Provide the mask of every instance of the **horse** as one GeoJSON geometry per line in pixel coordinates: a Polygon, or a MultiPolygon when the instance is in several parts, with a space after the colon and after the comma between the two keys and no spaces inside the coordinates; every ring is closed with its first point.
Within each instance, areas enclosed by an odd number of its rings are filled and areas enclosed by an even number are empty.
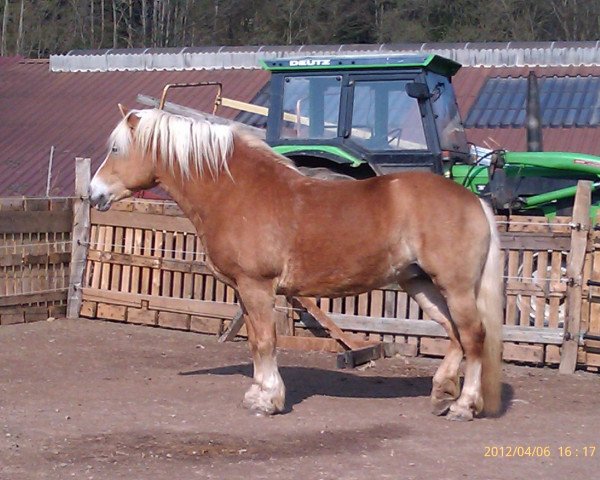
{"type": "Polygon", "coordinates": [[[122,117],[109,138],[109,152],[91,181],[89,195],[91,205],[104,212],[111,204],[138,191],[159,185],[171,196],[194,225],[206,254],[207,262],[216,277],[236,290],[242,311],[254,364],[253,383],[243,398],[243,405],[257,413],[269,415],[284,411],[285,387],[276,362],[275,295],[290,297],[318,296],[335,297],[359,294],[394,283],[399,284],[431,318],[442,325],[450,339],[448,351],[432,379],[431,412],[455,420],[471,421],[477,415],[497,415],[501,406],[501,332],[503,299],[499,239],[492,210],[471,192],[451,180],[432,173],[413,171],[358,180],[321,180],[302,175],[289,160],[273,151],[267,144],[237,127],[184,117],[156,109],[130,110],[119,104],[122,117]],[[459,367],[465,357],[463,389],[459,388],[459,367]]]}

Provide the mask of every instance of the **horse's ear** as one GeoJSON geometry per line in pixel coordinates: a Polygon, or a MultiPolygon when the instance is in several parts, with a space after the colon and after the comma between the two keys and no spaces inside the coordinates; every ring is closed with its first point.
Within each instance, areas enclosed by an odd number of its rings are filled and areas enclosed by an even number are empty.
{"type": "Polygon", "coordinates": [[[122,104],[118,102],[118,106],[119,110],[124,118],[126,118],[128,113],[129,113],[129,109],[122,104]]]}
{"type": "Polygon", "coordinates": [[[131,129],[135,129],[137,126],[140,120],[140,118],[136,115],[134,113],[130,113],[127,118],[127,122],[128,124],[131,129]]]}

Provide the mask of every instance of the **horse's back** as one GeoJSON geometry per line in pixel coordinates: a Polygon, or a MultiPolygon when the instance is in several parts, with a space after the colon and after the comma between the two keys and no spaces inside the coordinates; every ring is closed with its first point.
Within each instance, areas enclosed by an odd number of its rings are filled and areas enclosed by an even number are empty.
{"type": "Polygon", "coordinates": [[[402,270],[414,263],[428,267],[446,257],[449,249],[463,249],[471,236],[479,238],[487,232],[487,225],[483,228],[485,217],[477,198],[461,186],[438,175],[420,172],[408,172],[357,181],[322,181],[311,179],[298,179],[294,194],[294,216],[297,227],[290,245],[290,260],[283,283],[293,284],[299,290],[292,292],[306,294],[319,291],[323,294],[353,293],[379,287],[396,279],[402,270]]]}

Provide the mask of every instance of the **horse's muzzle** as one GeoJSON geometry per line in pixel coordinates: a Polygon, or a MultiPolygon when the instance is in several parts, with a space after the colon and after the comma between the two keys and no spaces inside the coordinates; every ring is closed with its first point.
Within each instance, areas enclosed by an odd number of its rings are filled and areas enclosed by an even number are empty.
{"type": "Polygon", "coordinates": [[[104,194],[98,194],[94,195],[91,191],[89,197],[91,206],[95,208],[100,211],[106,211],[111,207],[111,202],[108,196],[104,194]]]}

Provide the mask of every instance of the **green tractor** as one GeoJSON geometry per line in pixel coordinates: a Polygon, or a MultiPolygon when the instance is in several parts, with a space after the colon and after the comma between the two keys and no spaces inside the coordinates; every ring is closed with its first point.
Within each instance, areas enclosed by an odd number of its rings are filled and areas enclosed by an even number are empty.
{"type": "Polygon", "coordinates": [[[428,170],[450,178],[489,200],[497,211],[551,216],[571,213],[577,181],[583,179],[593,181],[593,205],[590,214],[595,218],[600,206],[600,157],[582,154],[558,152],[512,152],[503,150],[485,151],[468,143],[458,109],[451,79],[460,68],[460,64],[437,55],[415,56],[379,55],[290,58],[264,61],[262,66],[271,72],[270,93],[266,140],[277,151],[293,160],[305,174],[323,178],[362,178],[408,170],[428,170]]]}

